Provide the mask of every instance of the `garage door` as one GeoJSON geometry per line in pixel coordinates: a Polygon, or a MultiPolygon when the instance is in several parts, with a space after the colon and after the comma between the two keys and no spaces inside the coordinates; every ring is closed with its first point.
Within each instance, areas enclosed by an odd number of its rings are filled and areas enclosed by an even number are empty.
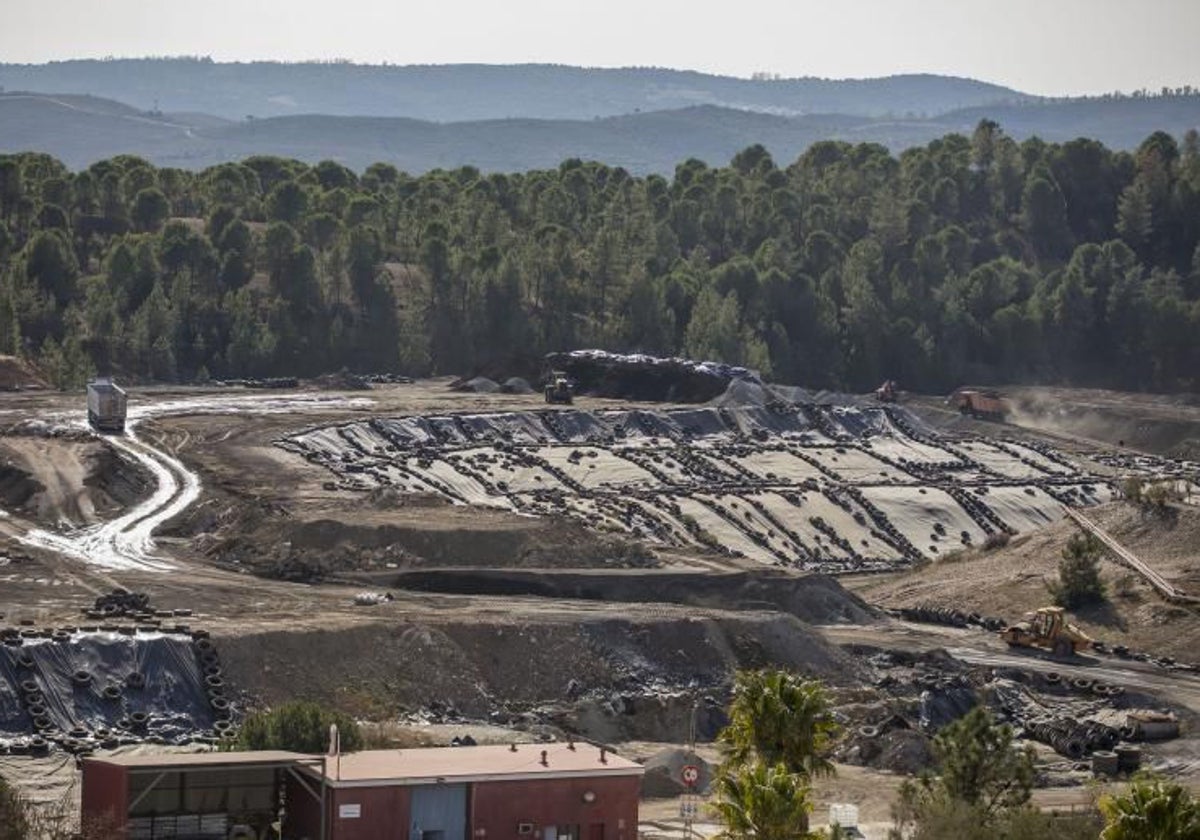
{"type": "Polygon", "coordinates": [[[411,821],[410,840],[466,840],[467,785],[430,785],[413,788],[411,804],[411,821]]]}

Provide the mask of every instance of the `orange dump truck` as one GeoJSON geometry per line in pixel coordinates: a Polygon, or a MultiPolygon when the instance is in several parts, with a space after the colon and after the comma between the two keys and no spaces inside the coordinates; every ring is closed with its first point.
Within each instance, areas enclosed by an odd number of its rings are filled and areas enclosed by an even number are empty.
{"type": "Polygon", "coordinates": [[[996,391],[986,391],[970,389],[959,389],[950,395],[949,402],[957,408],[961,414],[968,415],[978,418],[1001,421],[1010,413],[1010,406],[996,391]]]}

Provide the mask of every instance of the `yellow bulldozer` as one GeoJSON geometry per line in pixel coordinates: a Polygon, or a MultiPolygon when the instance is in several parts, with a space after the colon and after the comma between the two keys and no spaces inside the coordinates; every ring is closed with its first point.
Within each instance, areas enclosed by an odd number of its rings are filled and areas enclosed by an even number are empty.
{"type": "Polygon", "coordinates": [[[1057,656],[1066,657],[1091,647],[1094,641],[1076,626],[1066,621],[1065,610],[1061,607],[1042,607],[1025,614],[1020,621],[1010,625],[1000,632],[1000,636],[1008,645],[1016,647],[1032,647],[1048,650],[1057,656]]]}

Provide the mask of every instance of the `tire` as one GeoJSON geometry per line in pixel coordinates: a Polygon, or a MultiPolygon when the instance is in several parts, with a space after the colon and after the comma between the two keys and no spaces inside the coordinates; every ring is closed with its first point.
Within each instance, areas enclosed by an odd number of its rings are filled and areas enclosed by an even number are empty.
{"type": "Polygon", "coordinates": [[[1061,639],[1055,642],[1053,650],[1054,655],[1058,657],[1065,658],[1072,656],[1074,653],[1074,646],[1069,640],[1061,639]]]}

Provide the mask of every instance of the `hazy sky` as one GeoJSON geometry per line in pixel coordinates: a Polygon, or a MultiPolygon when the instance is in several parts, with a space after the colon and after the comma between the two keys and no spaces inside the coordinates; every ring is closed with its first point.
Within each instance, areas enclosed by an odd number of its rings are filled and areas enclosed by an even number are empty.
{"type": "Polygon", "coordinates": [[[206,54],[218,60],[343,58],[370,63],[547,62],[591,66],[653,65],[745,76],[760,70],[791,76],[865,77],[907,72],[933,72],[974,77],[1041,94],[1077,94],[1200,83],[1200,0],[727,0],[279,0],[0,0],[0,62],[35,62],[76,57],[206,54]]]}

